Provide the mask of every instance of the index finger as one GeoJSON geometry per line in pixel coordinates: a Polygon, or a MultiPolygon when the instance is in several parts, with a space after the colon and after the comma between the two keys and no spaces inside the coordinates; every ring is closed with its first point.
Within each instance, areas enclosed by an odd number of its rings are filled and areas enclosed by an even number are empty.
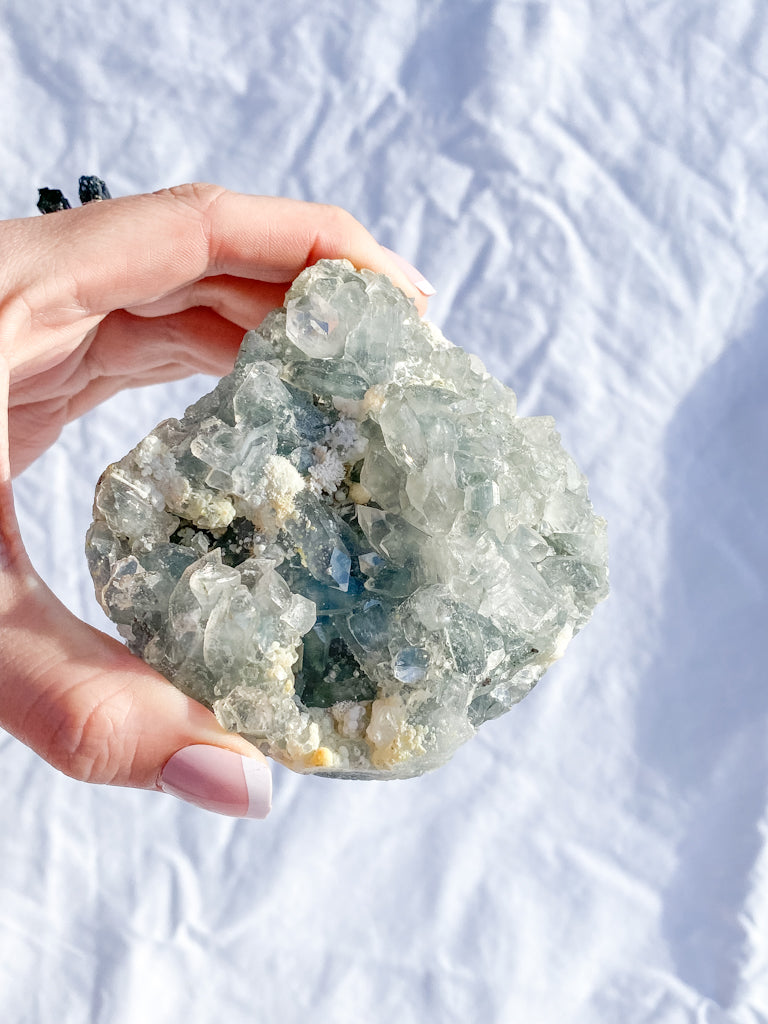
{"type": "Polygon", "coordinates": [[[27,308],[53,313],[52,307],[76,308],[86,315],[103,315],[115,309],[144,304],[209,275],[225,274],[272,283],[289,283],[306,266],[322,258],[347,258],[357,267],[385,273],[425,311],[427,301],[402,270],[397,258],[389,254],[355,218],[341,208],[289,199],[239,194],[209,184],[195,184],[97,203],[35,219],[10,223],[40,236],[34,259],[24,266],[22,245],[15,246],[22,257],[12,272],[17,276],[13,286],[24,289],[27,308]]]}

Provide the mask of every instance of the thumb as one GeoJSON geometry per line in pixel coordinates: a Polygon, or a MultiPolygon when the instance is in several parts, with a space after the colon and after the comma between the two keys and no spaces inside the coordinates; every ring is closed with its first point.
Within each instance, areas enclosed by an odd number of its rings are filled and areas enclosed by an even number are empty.
{"type": "Polygon", "coordinates": [[[77,619],[58,600],[34,572],[22,544],[14,511],[7,450],[7,363],[0,357],[0,534],[0,725],[66,774],[83,781],[162,790],[209,809],[236,816],[263,818],[270,810],[271,778],[266,757],[240,736],[225,731],[206,708],[187,697],[113,639],[77,619]]]}

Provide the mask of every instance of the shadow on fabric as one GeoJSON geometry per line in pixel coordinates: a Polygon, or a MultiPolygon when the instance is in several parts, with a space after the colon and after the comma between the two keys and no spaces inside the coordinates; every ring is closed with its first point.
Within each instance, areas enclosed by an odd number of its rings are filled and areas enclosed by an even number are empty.
{"type": "Polygon", "coordinates": [[[744,987],[754,953],[756,925],[768,935],[768,921],[754,921],[756,880],[765,868],[768,821],[768,700],[766,638],[768,630],[768,303],[766,299],[758,309],[751,328],[727,349],[680,406],[668,429],[666,452],[669,527],[668,576],[660,612],[662,644],[641,693],[637,714],[639,753],[674,802],[680,800],[678,861],[663,897],[662,927],[679,979],[724,1008],[750,998],[744,987]]]}

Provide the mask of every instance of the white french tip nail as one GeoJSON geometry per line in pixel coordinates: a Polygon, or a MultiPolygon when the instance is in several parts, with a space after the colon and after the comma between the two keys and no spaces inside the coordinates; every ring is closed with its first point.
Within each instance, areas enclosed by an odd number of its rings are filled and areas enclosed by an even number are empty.
{"type": "Polygon", "coordinates": [[[383,245],[382,248],[386,251],[412,284],[426,297],[430,297],[436,294],[436,290],[426,278],[421,273],[421,272],[396,252],[383,245]]]}
{"type": "Polygon", "coordinates": [[[271,809],[272,785],[272,776],[268,766],[252,758],[243,757],[243,769],[248,795],[248,809],[246,817],[250,818],[263,819],[268,815],[271,809]]]}
{"type": "Polygon", "coordinates": [[[426,278],[421,277],[417,280],[413,281],[414,286],[426,297],[430,297],[436,294],[436,290],[426,278]]]}
{"type": "Polygon", "coordinates": [[[177,751],[164,766],[159,781],[159,788],[171,795],[209,810],[231,816],[262,819],[267,816],[271,807],[271,775],[268,765],[254,758],[246,757],[230,750],[204,744],[195,744],[177,751]]]}

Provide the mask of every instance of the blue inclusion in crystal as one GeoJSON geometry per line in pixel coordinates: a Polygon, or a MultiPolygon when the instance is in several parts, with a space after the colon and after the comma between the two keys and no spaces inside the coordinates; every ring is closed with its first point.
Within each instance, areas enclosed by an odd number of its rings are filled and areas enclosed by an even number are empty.
{"type": "Polygon", "coordinates": [[[322,439],[328,422],[327,416],[313,405],[311,395],[287,381],[282,381],[284,386],[291,396],[292,400],[292,406],[291,410],[301,443],[310,446],[312,442],[322,439]]]}
{"type": "Polygon", "coordinates": [[[367,579],[364,584],[365,589],[372,594],[379,594],[393,599],[404,598],[413,593],[417,586],[413,574],[407,569],[390,568],[382,559],[384,567],[377,570],[376,574],[367,579]]]}
{"type": "Polygon", "coordinates": [[[369,576],[374,575],[379,567],[385,564],[385,560],[377,553],[373,551],[370,551],[359,554],[359,559],[360,571],[369,576]]]}
{"type": "Polygon", "coordinates": [[[363,590],[356,581],[351,578],[348,590],[344,592],[329,584],[324,584],[311,576],[304,566],[288,563],[284,563],[276,569],[294,593],[298,593],[315,603],[318,615],[325,613],[329,615],[346,614],[355,608],[355,595],[363,590]]]}
{"type": "Polygon", "coordinates": [[[424,648],[408,647],[399,651],[394,660],[394,675],[400,681],[406,684],[413,684],[420,681],[424,676],[430,660],[428,652],[424,648]]]}
{"type": "Polygon", "coordinates": [[[372,700],[376,694],[376,684],[367,677],[345,640],[338,632],[332,619],[322,616],[303,639],[302,667],[296,674],[295,693],[305,707],[328,707],[340,701],[353,701],[372,700]]]}
{"type": "Polygon", "coordinates": [[[329,325],[327,321],[323,321],[310,314],[306,318],[313,329],[318,329],[323,333],[327,335],[329,332],[329,325]]]}
{"type": "Polygon", "coordinates": [[[346,550],[342,547],[335,547],[331,555],[330,564],[330,573],[341,591],[346,592],[349,586],[350,578],[351,559],[346,550]]]}
{"type": "Polygon", "coordinates": [[[350,614],[347,620],[348,628],[352,637],[364,651],[371,652],[379,650],[385,647],[390,630],[390,618],[381,601],[373,599],[364,602],[362,608],[350,614]]]}

